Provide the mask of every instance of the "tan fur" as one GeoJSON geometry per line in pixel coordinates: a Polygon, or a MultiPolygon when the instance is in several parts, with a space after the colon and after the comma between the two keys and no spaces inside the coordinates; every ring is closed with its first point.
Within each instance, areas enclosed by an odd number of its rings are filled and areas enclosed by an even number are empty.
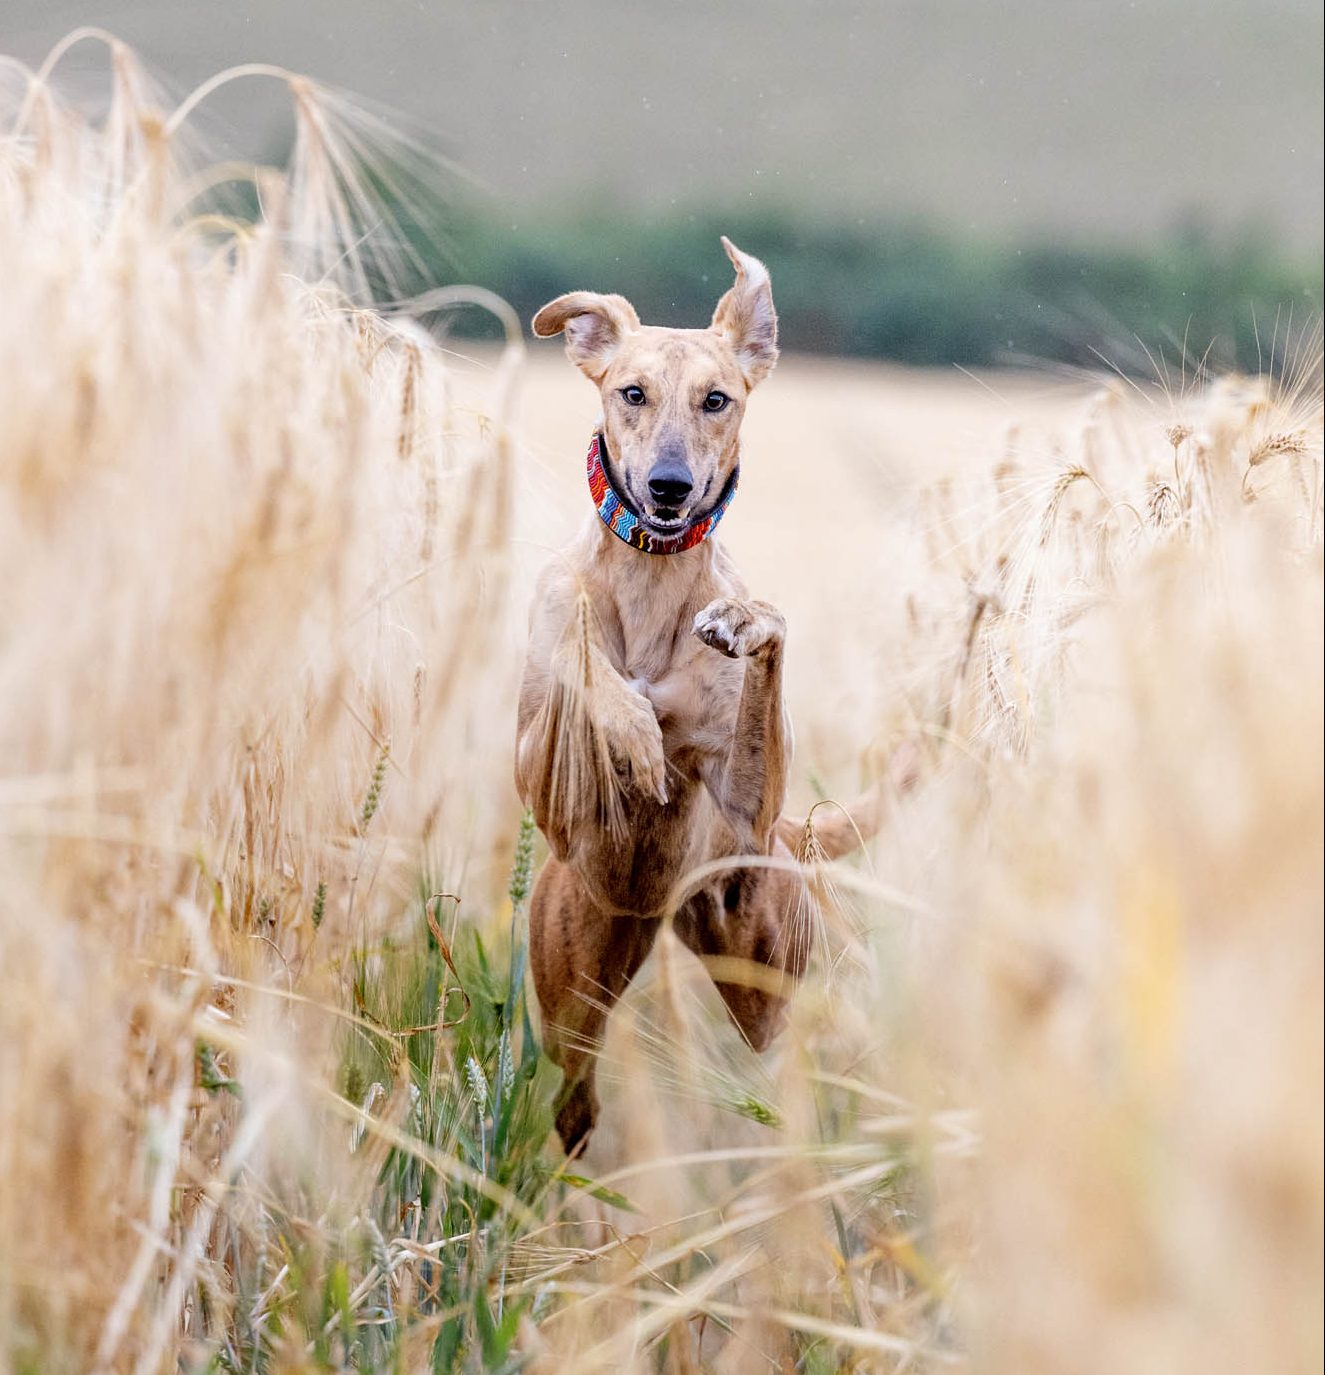
{"type": "MultiPolygon", "coordinates": [[[[542,575],[533,602],[530,644],[519,704],[515,777],[552,849],[531,903],[531,959],[548,1049],[567,1074],[557,1126],[568,1151],[580,1148],[595,1123],[593,1057],[611,1008],[648,954],[675,885],[696,865],[727,856],[790,854],[803,824],[781,819],[792,740],[782,698],[783,618],[770,604],[751,600],[732,562],[715,539],[666,557],[642,553],[615,538],[593,513],[579,537],[542,575]]],[[[624,298],[579,292],[556,299],[534,317],[537,335],[565,332],[567,354],[601,390],[604,433],[615,476],[639,510],[649,511],[648,476],[660,455],[682,455],[695,483],[685,515],[702,517],[739,460],[739,430],[747,395],[777,361],[776,323],[767,271],[723,239],[738,276],[705,330],[646,328],[624,298]],[[731,399],[720,413],[705,411],[703,398],[716,388],[731,399]],[[625,387],[642,387],[648,403],[631,406],[621,396],[625,387]]],[[[757,1050],[767,1045],[785,1020],[784,977],[802,973],[804,941],[783,938],[785,926],[802,907],[800,877],[778,869],[735,868],[710,879],[675,912],[675,931],[700,956],[713,956],[725,975],[748,960],[763,977],[718,982],[735,1023],[757,1050]]]]}

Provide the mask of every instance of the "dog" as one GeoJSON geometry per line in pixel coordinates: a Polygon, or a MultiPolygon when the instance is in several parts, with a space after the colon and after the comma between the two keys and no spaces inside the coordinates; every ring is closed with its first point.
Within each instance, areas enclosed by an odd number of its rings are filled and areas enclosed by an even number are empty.
{"type": "MultiPolygon", "coordinates": [[[[587,469],[595,510],[574,542],[542,572],[533,599],[528,653],[518,704],[515,782],[551,849],[530,906],[530,957],[548,1052],[565,1073],[555,1127],[568,1154],[583,1150],[598,1114],[593,1068],[609,1013],[643,963],[665,919],[689,948],[710,963],[730,1016],[754,1050],[763,1051],[785,1022],[787,999],[804,966],[806,943],[788,929],[806,899],[793,853],[807,823],[782,816],[793,740],[781,687],[786,623],[774,605],[752,598],[713,532],[736,493],[745,404],[778,359],[778,323],[767,269],[723,237],[736,277],[704,329],[645,327],[626,298],[580,291],[560,296],[536,312],[532,331],[541,338],[564,334],[567,356],[599,390],[603,416],[590,441],[587,469]],[[682,892],[677,886],[700,865],[705,876],[682,892]]],[[[813,825],[817,856],[838,857],[874,828],[877,799],[813,825]]]]}

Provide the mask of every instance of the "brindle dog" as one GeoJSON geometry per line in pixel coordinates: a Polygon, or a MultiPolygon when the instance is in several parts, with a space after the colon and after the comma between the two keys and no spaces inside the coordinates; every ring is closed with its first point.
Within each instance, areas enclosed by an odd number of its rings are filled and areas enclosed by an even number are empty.
{"type": "MultiPolygon", "coordinates": [[[[553,852],[538,881],[531,904],[531,957],[547,1049],[567,1075],[556,1126],[568,1152],[582,1148],[595,1123],[594,1057],[610,1011],[644,961],[659,931],[674,886],[694,867],[725,856],[790,856],[804,823],[782,817],[792,739],[781,690],[785,620],[773,606],[750,598],[731,560],[713,537],[670,555],[643,552],[619,538],[595,515],[572,545],[544,571],[534,599],[529,652],[520,695],[515,778],[553,852]]],[[[600,453],[607,475],[641,530],[666,539],[703,521],[720,501],[739,461],[741,424],[748,396],[778,360],[777,324],[768,272],[723,238],[737,276],[705,329],[645,327],[623,297],[575,291],[542,307],[532,323],[538,337],[564,332],[567,355],[599,389],[603,410],[600,453]]],[[[803,900],[794,866],[721,868],[687,895],[674,915],[677,936],[701,957],[713,957],[718,988],[736,1024],[756,1051],[765,1048],[784,1024],[786,979],[800,977],[806,944],[786,929],[803,900]]],[[[872,819],[863,813],[816,825],[816,840],[830,856],[849,851],[872,819]]]]}

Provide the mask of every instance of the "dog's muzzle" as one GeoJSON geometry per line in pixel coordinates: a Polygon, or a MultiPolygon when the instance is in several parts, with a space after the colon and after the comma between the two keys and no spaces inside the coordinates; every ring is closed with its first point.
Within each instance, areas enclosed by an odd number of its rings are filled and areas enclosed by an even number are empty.
{"type": "Polygon", "coordinates": [[[609,472],[606,445],[601,433],[595,432],[590,441],[587,458],[587,472],[590,491],[599,517],[611,532],[628,545],[642,552],[659,555],[677,553],[694,547],[706,540],[719,522],[734,498],[739,478],[739,464],[734,468],[717,503],[705,514],[690,521],[674,533],[660,534],[647,528],[643,518],[632,506],[614,482],[609,472]]]}

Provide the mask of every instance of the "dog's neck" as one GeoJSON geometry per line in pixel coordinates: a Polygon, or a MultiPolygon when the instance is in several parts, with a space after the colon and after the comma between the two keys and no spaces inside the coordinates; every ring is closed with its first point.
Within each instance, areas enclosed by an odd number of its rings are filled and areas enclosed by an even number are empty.
{"type": "Polygon", "coordinates": [[[713,590],[718,584],[716,566],[730,561],[718,539],[708,539],[688,550],[666,558],[647,556],[623,542],[595,517],[584,531],[585,574],[594,592],[595,605],[608,654],[626,677],[657,683],[669,673],[678,643],[685,643],[693,615],[715,595],[713,590]]]}
{"type": "Polygon", "coordinates": [[[582,533],[581,566],[592,594],[608,655],[627,678],[656,684],[669,674],[677,645],[687,643],[690,623],[697,611],[711,600],[720,581],[718,567],[730,565],[730,558],[718,538],[705,538],[688,549],[663,557],[651,556],[625,541],[598,515],[590,516],[582,533]]]}
{"type": "Polygon", "coordinates": [[[596,429],[591,438],[586,459],[586,468],[591,497],[602,525],[618,539],[647,559],[685,553],[704,543],[713,532],[734,498],[739,479],[739,462],[733,470],[717,502],[707,513],[676,532],[664,534],[649,529],[640,514],[633,507],[612,476],[610,455],[601,430],[596,429]]]}

